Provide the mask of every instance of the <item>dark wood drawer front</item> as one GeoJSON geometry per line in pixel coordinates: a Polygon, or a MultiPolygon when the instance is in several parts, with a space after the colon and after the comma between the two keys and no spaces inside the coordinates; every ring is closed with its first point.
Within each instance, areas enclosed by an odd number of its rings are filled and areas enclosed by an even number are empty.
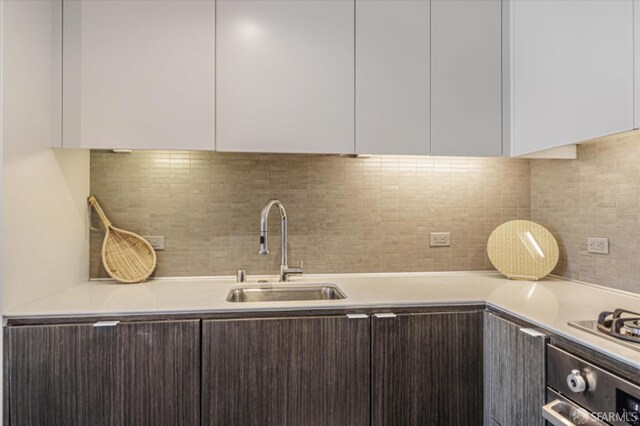
{"type": "Polygon", "coordinates": [[[231,426],[238,425],[306,425],[370,425],[370,324],[368,318],[349,319],[345,316],[326,317],[203,321],[203,386],[202,390],[203,424],[231,426]]]}
{"type": "Polygon", "coordinates": [[[485,408],[488,415],[501,425],[539,426],[546,424],[541,414],[541,408],[544,404],[546,388],[545,360],[546,340],[543,336],[533,336],[522,331],[520,326],[492,314],[486,312],[485,317],[485,408]]]}
{"type": "Polygon", "coordinates": [[[184,321],[137,323],[121,323],[115,326],[95,327],[91,324],[55,326],[13,327],[6,329],[9,360],[9,413],[11,425],[85,425],[89,426],[112,425],[198,425],[200,421],[199,410],[200,365],[199,352],[199,321],[184,321]]]}
{"type": "Polygon", "coordinates": [[[399,315],[395,318],[374,318],[372,332],[373,339],[372,352],[373,384],[373,424],[377,426],[398,425],[481,425],[483,417],[483,390],[482,311],[461,313],[421,314],[399,315]]]}

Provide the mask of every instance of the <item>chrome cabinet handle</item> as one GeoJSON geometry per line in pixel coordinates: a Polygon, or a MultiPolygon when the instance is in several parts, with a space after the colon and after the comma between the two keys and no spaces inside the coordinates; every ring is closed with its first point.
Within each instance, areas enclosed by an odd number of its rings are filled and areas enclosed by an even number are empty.
{"type": "Polygon", "coordinates": [[[570,403],[558,400],[555,400],[542,407],[542,416],[551,424],[555,426],[606,426],[605,423],[593,419],[587,411],[570,403]]]}
{"type": "Polygon", "coordinates": [[[93,327],[112,327],[116,326],[121,322],[119,321],[99,321],[95,323],[94,322],[93,327]]]}
{"type": "Polygon", "coordinates": [[[520,328],[519,331],[524,333],[533,337],[541,337],[546,339],[547,337],[547,335],[539,331],[532,328],[520,328]]]}

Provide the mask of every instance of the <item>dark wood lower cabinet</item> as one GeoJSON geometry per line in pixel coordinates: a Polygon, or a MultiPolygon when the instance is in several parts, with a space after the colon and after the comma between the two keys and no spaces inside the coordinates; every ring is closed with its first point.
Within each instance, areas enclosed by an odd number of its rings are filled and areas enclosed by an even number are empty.
{"type": "Polygon", "coordinates": [[[406,426],[421,425],[448,426],[543,426],[540,410],[545,398],[545,363],[546,337],[521,330],[520,326],[491,313],[467,307],[451,312],[376,314],[279,317],[143,322],[122,322],[116,326],[96,327],[92,324],[6,326],[5,331],[5,425],[58,426],[147,425],[302,426],[406,426]]]}
{"type": "Polygon", "coordinates": [[[7,369],[9,397],[8,416],[11,426],[22,425],[98,426],[105,425],[198,425],[200,421],[200,320],[137,323],[121,323],[115,326],[95,327],[91,324],[74,325],[9,327],[5,329],[9,364],[7,369]]]}
{"type": "Polygon", "coordinates": [[[394,318],[372,318],[372,337],[373,425],[379,426],[398,425],[459,425],[464,426],[481,425],[483,417],[483,320],[482,311],[467,312],[399,315],[394,318]]]}
{"type": "Polygon", "coordinates": [[[546,344],[547,340],[545,336],[527,333],[518,325],[487,312],[485,318],[485,426],[494,425],[543,426],[545,422],[540,413],[545,401],[546,381],[546,344]]]}
{"type": "Polygon", "coordinates": [[[204,321],[202,333],[203,345],[203,373],[202,390],[203,424],[231,426],[240,425],[308,426],[321,425],[370,425],[370,324],[368,318],[350,319],[345,316],[319,317],[204,321]]]}

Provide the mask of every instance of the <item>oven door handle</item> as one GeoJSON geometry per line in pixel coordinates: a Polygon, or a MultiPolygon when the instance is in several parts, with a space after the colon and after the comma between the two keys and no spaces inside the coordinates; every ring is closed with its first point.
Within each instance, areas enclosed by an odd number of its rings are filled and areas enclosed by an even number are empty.
{"type": "Polygon", "coordinates": [[[551,424],[555,426],[574,426],[578,425],[583,426],[607,426],[606,424],[595,419],[590,416],[590,413],[576,405],[560,400],[555,400],[542,407],[542,416],[551,424]]]}

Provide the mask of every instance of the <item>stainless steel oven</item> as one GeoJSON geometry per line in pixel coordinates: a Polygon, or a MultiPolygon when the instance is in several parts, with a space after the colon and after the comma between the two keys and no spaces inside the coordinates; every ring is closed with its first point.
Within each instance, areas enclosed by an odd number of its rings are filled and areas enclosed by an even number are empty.
{"type": "Polygon", "coordinates": [[[544,418],[552,425],[559,426],[588,425],[640,426],[640,387],[618,376],[554,346],[549,345],[547,352],[547,403],[542,409],[544,418]]]}

